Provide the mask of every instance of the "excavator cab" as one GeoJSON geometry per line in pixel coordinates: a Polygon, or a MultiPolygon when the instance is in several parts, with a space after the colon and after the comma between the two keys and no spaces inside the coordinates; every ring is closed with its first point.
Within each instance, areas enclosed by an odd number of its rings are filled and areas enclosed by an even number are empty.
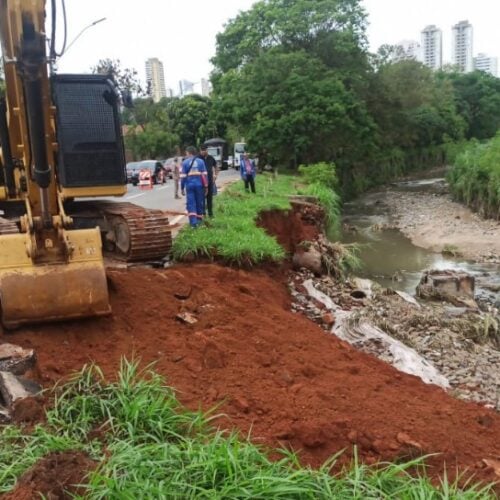
{"type": "Polygon", "coordinates": [[[79,229],[65,208],[68,202],[76,197],[120,196],[126,192],[126,175],[123,143],[119,120],[119,100],[113,84],[103,75],[59,75],[48,78],[45,29],[45,2],[41,0],[0,0],[0,28],[7,95],[0,102],[0,288],[1,322],[7,328],[14,328],[22,324],[110,314],[110,309],[102,249],[101,229],[97,220],[79,229]]]}

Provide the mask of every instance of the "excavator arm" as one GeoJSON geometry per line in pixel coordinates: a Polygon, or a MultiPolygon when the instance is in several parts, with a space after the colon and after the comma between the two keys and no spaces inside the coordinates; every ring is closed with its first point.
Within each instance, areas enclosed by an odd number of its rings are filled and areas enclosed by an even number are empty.
{"type": "Polygon", "coordinates": [[[58,165],[57,110],[53,103],[46,50],[45,17],[45,0],[0,0],[0,32],[7,94],[0,101],[0,209],[4,212],[0,217],[0,297],[2,322],[5,327],[12,328],[27,323],[58,320],[109,314],[110,310],[102,252],[101,234],[99,228],[73,229],[73,219],[65,213],[58,165]]]}

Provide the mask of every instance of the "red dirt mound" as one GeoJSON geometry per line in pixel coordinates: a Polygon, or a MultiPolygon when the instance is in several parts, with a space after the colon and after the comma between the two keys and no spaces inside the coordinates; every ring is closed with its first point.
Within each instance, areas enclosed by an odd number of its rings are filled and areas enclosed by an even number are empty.
{"type": "Polygon", "coordinates": [[[306,203],[293,203],[291,211],[272,210],[261,212],[257,221],[257,225],[263,228],[270,234],[276,237],[277,241],[288,253],[293,254],[300,243],[304,241],[312,241],[318,238],[324,219],[324,212],[319,206],[306,203]]]}
{"type": "Polygon", "coordinates": [[[45,498],[53,500],[60,500],[73,498],[73,494],[84,493],[78,490],[77,485],[82,483],[87,475],[97,464],[81,452],[57,452],[48,455],[40,460],[20,477],[15,487],[11,492],[4,496],[4,500],[30,500],[38,498],[45,498]]]}
{"type": "Polygon", "coordinates": [[[109,377],[116,372],[121,356],[139,356],[145,362],[157,361],[156,367],[178,391],[181,401],[191,408],[209,408],[220,403],[220,410],[227,416],[220,425],[250,433],[254,442],[275,446],[288,446],[300,451],[302,462],[317,466],[333,454],[344,449],[343,463],[350,459],[353,445],[357,445],[360,458],[367,463],[433,453],[441,454],[430,459],[432,474],[442,473],[444,461],[451,477],[457,468],[477,474],[477,478],[498,479],[482,460],[500,460],[500,415],[477,405],[456,400],[437,387],[424,384],[418,378],[400,373],[390,366],[355,349],[327,333],[306,318],[289,312],[289,297],[286,287],[261,271],[248,272],[207,264],[200,264],[165,270],[138,269],[126,271],[110,270],[113,317],[25,328],[0,339],[36,349],[44,384],[48,385],[95,360],[109,377]],[[189,312],[199,320],[193,326],[175,318],[182,312],[189,312]]]}

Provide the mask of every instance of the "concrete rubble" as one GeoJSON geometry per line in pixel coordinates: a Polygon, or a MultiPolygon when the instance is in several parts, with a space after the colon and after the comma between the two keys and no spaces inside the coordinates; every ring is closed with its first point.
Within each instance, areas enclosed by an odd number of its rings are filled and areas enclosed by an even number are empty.
{"type": "Polygon", "coordinates": [[[34,349],[24,349],[16,345],[6,343],[0,345],[0,423],[9,423],[12,419],[12,413],[16,405],[21,401],[35,396],[41,392],[41,388],[36,382],[20,377],[34,367],[36,362],[36,355],[34,349]]]}
{"type": "Polygon", "coordinates": [[[454,270],[431,270],[425,271],[417,288],[417,296],[424,299],[443,300],[451,303],[457,306],[464,306],[474,309],[478,308],[477,304],[474,299],[475,285],[475,278],[468,273],[454,270]]]}
{"type": "MultiPolygon", "coordinates": [[[[326,276],[317,276],[306,268],[290,273],[289,286],[292,297],[292,311],[303,314],[319,324],[328,332],[332,331],[331,323],[323,320],[329,312],[335,317],[334,334],[344,324],[349,324],[349,331],[357,338],[351,339],[357,348],[397,366],[397,358],[401,359],[400,355],[395,356],[393,344],[382,340],[386,335],[409,348],[435,370],[433,382],[445,388],[449,383],[448,392],[461,399],[477,402],[500,411],[500,339],[498,311],[483,312],[463,305],[459,307],[452,302],[416,299],[410,295],[383,288],[373,283],[369,293],[352,295],[355,290],[367,290],[366,284],[362,287],[357,279],[344,280],[326,276]],[[318,293],[311,293],[311,286],[329,299],[318,301],[318,293]],[[368,328],[369,335],[358,335],[368,328]],[[374,332],[384,334],[373,336],[374,332]]],[[[473,284],[464,276],[459,284],[460,298],[474,301],[465,293],[473,293],[473,284]]]]}

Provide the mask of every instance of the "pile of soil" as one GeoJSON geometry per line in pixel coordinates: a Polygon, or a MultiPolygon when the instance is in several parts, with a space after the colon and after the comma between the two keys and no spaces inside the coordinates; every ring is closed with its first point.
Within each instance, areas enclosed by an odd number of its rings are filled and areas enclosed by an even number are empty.
{"type": "Polygon", "coordinates": [[[291,203],[292,207],[290,211],[274,210],[265,211],[261,212],[257,221],[257,226],[263,228],[270,234],[276,238],[278,242],[289,254],[293,254],[301,243],[305,241],[315,241],[321,233],[325,215],[323,209],[317,205],[305,202],[300,202],[296,201],[291,203]]]}
{"type": "Polygon", "coordinates": [[[14,489],[3,497],[4,500],[30,500],[41,497],[54,500],[71,499],[76,495],[85,493],[77,485],[83,483],[88,473],[95,468],[96,463],[83,453],[70,451],[66,452],[53,452],[40,460],[20,477],[14,489]]]}
{"type": "Polygon", "coordinates": [[[245,434],[250,433],[254,442],[275,447],[285,446],[299,451],[302,462],[317,467],[333,454],[346,449],[339,462],[343,465],[352,458],[353,445],[357,446],[360,459],[369,464],[382,460],[398,460],[422,454],[440,454],[429,459],[432,474],[442,473],[446,465],[451,478],[457,469],[475,474],[476,479],[499,480],[483,460],[500,460],[500,415],[483,407],[454,399],[438,387],[427,385],[415,377],[400,373],[390,366],[349,346],[301,315],[290,312],[290,298],[286,285],[262,270],[248,272],[210,264],[199,264],[163,270],[140,269],[110,270],[112,317],[24,328],[0,339],[36,349],[42,382],[47,386],[79,369],[86,363],[94,360],[110,378],[116,373],[122,356],[141,358],[144,363],[156,362],[156,368],[178,392],[180,400],[189,407],[208,409],[220,404],[217,413],[226,414],[218,421],[222,427],[239,429],[245,434]],[[181,312],[189,313],[198,320],[192,326],[175,318],[181,312]]]}

